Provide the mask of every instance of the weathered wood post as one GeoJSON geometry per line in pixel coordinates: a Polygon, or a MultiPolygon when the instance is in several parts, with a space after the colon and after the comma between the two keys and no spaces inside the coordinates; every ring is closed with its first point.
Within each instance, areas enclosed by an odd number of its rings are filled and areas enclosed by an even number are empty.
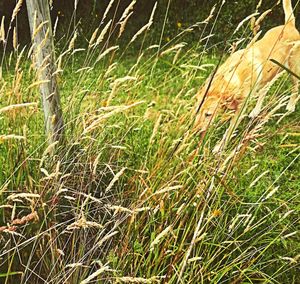
{"type": "Polygon", "coordinates": [[[34,58],[36,66],[38,80],[40,84],[40,90],[42,97],[42,101],[44,113],[45,125],[45,130],[49,140],[48,140],[50,144],[58,140],[62,137],[63,127],[63,119],[60,101],[60,97],[56,79],[55,70],[56,72],[55,61],[54,43],[53,39],[51,20],[48,0],[26,0],[27,10],[32,39],[32,43],[34,46],[34,58]]]}

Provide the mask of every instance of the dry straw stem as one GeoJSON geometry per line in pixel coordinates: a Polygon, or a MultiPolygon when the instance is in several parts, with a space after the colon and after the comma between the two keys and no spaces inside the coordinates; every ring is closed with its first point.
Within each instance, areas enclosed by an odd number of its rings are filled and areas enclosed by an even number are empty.
{"type": "Polygon", "coordinates": [[[12,140],[23,140],[27,139],[23,136],[11,134],[7,135],[0,135],[0,143],[5,141],[12,140]]]}
{"type": "Polygon", "coordinates": [[[172,230],[172,226],[171,225],[169,226],[162,231],[162,232],[158,234],[156,238],[154,239],[150,245],[150,251],[153,251],[156,245],[158,245],[165,236],[172,230]]]}
{"type": "MultiPolygon", "coordinates": [[[[139,64],[144,55],[144,53],[141,53],[138,58],[136,62],[130,69],[128,73],[129,74],[131,74],[134,70],[139,64]]],[[[138,72],[137,70],[136,74],[138,72]]]]}
{"type": "Polygon", "coordinates": [[[269,170],[268,170],[264,172],[260,175],[253,181],[251,183],[249,187],[250,188],[252,188],[262,177],[268,173],[269,173],[269,170]]]}
{"type": "Polygon", "coordinates": [[[32,88],[36,87],[37,86],[41,86],[39,85],[45,84],[50,82],[50,80],[41,80],[36,82],[35,82],[28,86],[27,91],[31,89],[32,88]]]}
{"type": "Polygon", "coordinates": [[[132,108],[143,103],[144,103],[144,101],[140,101],[127,106],[122,106],[116,107],[111,111],[108,113],[97,116],[96,117],[96,118],[89,126],[84,129],[83,134],[84,135],[98,128],[102,121],[103,121],[106,119],[107,119],[116,114],[132,108]]]}
{"type": "Polygon", "coordinates": [[[41,181],[53,179],[56,179],[56,181],[61,174],[62,176],[62,172],[59,171],[60,166],[61,162],[59,161],[58,160],[55,171],[53,173],[49,174],[47,170],[43,168],[40,168],[41,172],[47,177],[42,178],[41,181]]]}
{"type": "Polygon", "coordinates": [[[179,49],[184,48],[182,47],[186,46],[187,43],[183,42],[178,44],[177,44],[174,46],[162,52],[161,55],[162,56],[171,52],[176,51],[179,49]]]}
{"type": "Polygon", "coordinates": [[[152,209],[149,207],[141,207],[133,209],[134,210],[130,209],[120,206],[114,205],[109,205],[108,204],[107,209],[112,210],[114,211],[114,215],[118,213],[127,213],[131,215],[136,214],[140,212],[150,211],[152,209]]]}
{"type": "Polygon", "coordinates": [[[100,247],[101,246],[108,240],[120,232],[116,231],[113,231],[113,232],[105,236],[98,242],[98,246],[100,247]]]}
{"type": "Polygon", "coordinates": [[[108,78],[110,73],[114,70],[116,69],[117,65],[117,63],[115,62],[113,63],[109,66],[108,66],[107,70],[104,75],[103,77],[104,79],[108,78]]]}
{"type": "Polygon", "coordinates": [[[114,205],[109,205],[108,204],[107,209],[113,210],[114,211],[114,215],[118,213],[127,213],[131,215],[134,213],[133,210],[120,206],[114,205]]]}
{"type": "Polygon", "coordinates": [[[194,258],[190,258],[188,261],[188,263],[193,263],[191,262],[199,261],[203,259],[203,257],[192,257],[194,258]]]}
{"type": "Polygon", "coordinates": [[[80,219],[73,223],[67,226],[67,230],[81,229],[81,228],[85,229],[93,227],[95,228],[102,229],[103,227],[102,225],[95,222],[87,221],[85,217],[85,216],[82,215],[82,217],[80,219]]]}
{"type": "Polygon", "coordinates": [[[75,43],[76,40],[78,35],[77,31],[75,31],[73,36],[71,40],[70,41],[69,45],[68,50],[70,50],[74,49],[75,43]]]}
{"type": "MultiPolygon", "coordinates": [[[[44,38],[41,42],[37,47],[36,54],[39,54],[41,49],[43,49],[48,41],[50,33],[50,29],[48,28],[45,34],[44,38]]],[[[46,61],[44,60],[44,62],[48,62],[46,61]]]]}
{"type": "Polygon", "coordinates": [[[160,114],[154,126],[154,128],[151,136],[149,142],[150,146],[152,144],[157,133],[162,119],[162,114],[160,114]]]}
{"type": "Polygon", "coordinates": [[[6,42],[5,41],[5,16],[3,16],[1,21],[0,32],[0,41],[6,42]]]}
{"type": "Polygon", "coordinates": [[[264,201],[268,199],[274,195],[279,189],[281,187],[278,186],[276,187],[274,187],[273,190],[271,190],[263,200],[264,201]]]}
{"type": "Polygon", "coordinates": [[[102,153],[99,153],[93,163],[93,171],[92,172],[93,176],[96,176],[98,163],[99,163],[100,155],[101,157],[102,153]]]}
{"type": "Polygon", "coordinates": [[[232,222],[229,226],[228,228],[228,232],[232,232],[233,230],[238,228],[239,226],[239,225],[243,224],[246,225],[249,221],[252,215],[250,214],[238,214],[238,215],[234,217],[232,222]],[[241,223],[245,218],[246,220],[246,221],[242,223],[241,223]],[[236,223],[240,222],[239,223],[239,224],[236,223]]]}
{"type": "Polygon", "coordinates": [[[119,78],[114,81],[111,85],[114,86],[118,86],[123,83],[129,81],[136,81],[137,79],[137,77],[129,76],[124,76],[126,77],[119,78]]]}
{"type": "Polygon", "coordinates": [[[166,278],[163,276],[154,276],[150,278],[135,277],[125,276],[123,277],[117,277],[115,278],[117,283],[119,282],[124,283],[135,283],[146,284],[161,283],[162,279],[166,278]]]}
{"type": "Polygon", "coordinates": [[[272,9],[268,9],[270,10],[266,10],[255,22],[254,27],[256,27],[260,25],[260,24],[268,14],[272,12],[272,9]]]}
{"type": "Polygon", "coordinates": [[[38,104],[39,103],[34,102],[32,103],[28,103],[16,104],[10,105],[6,107],[0,109],[0,113],[2,113],[14,111],[18,111],[24,108],[31,108],[29,109],[36,108],[38,104]]]}
{"type": "Polygon", "coordinates": [[[121,169],[114,177],[109,184],[105,190],[105,192],[107,192],[111,190],[113,186],[119,179],[123,174],[125,172],[126,168],[127,167],[125,167],[121,169]]]}
{"type": "Polygon", "coordinates": [[[161,194],[171,191],[180,189],[184,186],[180,185],[175,185],[177,186],[170,186],[159,190],[153,193],[150,197],[161,194]]]}
{"type": "Polygon", "coordinates": [[[118,37],[120,37],[124,31],[125,29],[125,27],[129,19],[133,13],[134,12],[130,12],[133,10],[135,3],[136,5],[136,0],[133,0],[124,11],[119,21],[120,27],[120,29],[118,37]]]}
{"type": "Polygon", "coordinates": [[[11,225],[23,225],[29,222],[34,221],[38,221],[39,219],[38,215],[36,211],[33,212],[25,216],[20,219],[16,219],[11,222],[11,225]]]}
{"type": "Polygon", "coordinates": [[[299,253],[297,256],[296,254],[296,256],[292,258],[293,257],[285,257],[279,256],[279,258],[283,260],[291,262],[289,263],[294,265],[299,263],[300,255],[299,253]]]}
{"type": "Polygon", "coordinates": [[[157,6],[157,1],[154,6],[148,22],[148,23],[139,30],[132,38],[130,42],[131,43],[135,41],[137,37],[141,34],[146,30],[149,30],[153,23],[154,16],[157,6]]]}
{"type": "MultiPolygon", "coordinates": [[[[40,32],[44,25],[48,24],[49,22],[47,21],[43,21],[45,22],[40,23],[38,27],[34,26],[33,32],[32,35],[32,40],[34,39],[36,35],[40,32]]],[[[35,24],[36,26],[36,21],[34,22],[35,24]]]]}
{"type": "MultiPolygon", "coordinates": [[[[205,208],[203,208],[198,222],[196,227],[189,247],[185,254],[184,259],[182,263],[181,268],[179,274],[179,279],[180,281],[182,277],[189,259],[190,255],[195,244],[198,236],[201,234],[204,228],[204,225],[201,230],[201,226],[203,222],[205,212],[205,208]]],[[[212,186],[212,183],[211,184],[212,186]]]]}
{"type": "Polygon", "coordinates": [[[120,30],[118,36],[119,39],[125,30],[126,25],[130,17],[132,16],[133,12],[132,12],[121,22],[120,23],[120,30]]]}
{"type": "Polygon", "coordinates": [[[124,11],[119,21],[120,22],[122,22],[128,15],[133,9],[135,4],[136,4],[136,0],[133,0],[127,7],[124,11]]]}
{"type": "Polygon", "coordinates": [[[112,21],[111,19],[105,26],[101,32],[98,38],[97,39],[95,46],[98,46],[103,40],[111,25],[112,21]]]}
{"type": "Polygon", "coordinates": [[[79,262],[75,263],[71,263],[66,265],[65,268],[71,268],[72,269],[78,267],[83,267],[84,266],[82,262],[79,262]]]}
{"type": "Polygon", "coordinates": [[[92,200],[92,201],[101,205],[103,205],[103,202],[99,199],[94,197],[90,194],[88,195],[84,193],[79,192],[77,193],[87,198],[88,199],[92,200]]]}
{"type": "Polygon", "coordinates": [[[79,0],[74,0],[74,6],[75,12],[77,9],[77,8],[79,0]]]}
{"type": "Polygon", "coordinates": [[[102,18],[102,24],[104,22],[107,16],[107,15],[109,12],[114,2],[114,0],[111,0],[108,5],[106,9],[102,18]]]}
{"type": "Polygon", "coordinates": [[[100,28],[96,28],[96,29],[93,33],[90,39],[89,44],[89,48],[91,48],[97,36],[99,29],[100,28]]]}
{"type": "Polygon", "coordinates": [[[18,45],[17,28],[15,27],[14,27],[13,32],[13,47],[16,52],[18,45]]]}
{"type": "Polygon", "coordinates": [[[13,201],[17,199],[23,198],[27,199],[40,198],[40,195],[39,194],[29,193],[19,193],[17,194],[12,194],[7,197],[7,200],[9,200],[13,201]]]}
{"type": "Polygon", "coordinates": [[[137,79],[136,77],[128,76],[124,76],[126,77],[119,78],[114,81],[110,86],[112,87],[112,90],[107,100],[106,105],[107,106],[109,106],[117,90],[117,87],[123,83],[127,81],[136,81],[137,79]]]}
{"type": "Polygon", "coordinates": [[[241,28],[243,24],[252,18],[258,15],[260,13],[256,12],[248,16],[239,23],[236,28],[234,32],[232,33],[234,34],[241,28]]]}
{"type": "Polygon", "coordinates": [[[91,283],[92,280],[96,278],[101,274],[105,272],[113,271],[115,270],[110,269],[108,265],[105,265],[103,266],[99,269],[93,273],[88,277],[79,283],[82,284],[86,284],[91,283]]]}
{"type": "Polygon", "coordinates": [[[209,16],[203,21],[198,24],[205,24],[209,23],[209,21],[213,18],[215,10],[216,10],[216,5],[214,5],[211,10],[209,16]]]}
{"type": "Polygon", "coordinates": [[[19,11],[22,5],[23,1],[24,0],[19,0],[16,5],[13,11],[11,19],[11,22],[13,22],[19,11]]]}
{"type": "Polygon", "coordinates": [[[257,10],[261,7],[262,3],[263,0],[260,0],[256,7],[256,11],[257,10]]]}
{"type": "Polygon", "coordinates": [[[60,142],[58,141],[54,141],[54,142],[47,146],[47,147],[43,153],[40,161],[40,168],[42,167],[43,163],[45,160],[48,154],[51,156],[53,156],[54,150],[55,152],[55,146],[60,142]]]}
{"type": "Polygon", "coordinates": [[[57,16],[54,24],[53,31],[53,38],[57,37],[56,36],[56,33],[58,25],[59,17],[57,16]]]}
{"type": "Polygon", "coordinates": [[[120,47],[118,46],[113,46],[109,48],[99,55],[98,58],[97,58],[95,63],[96,63],[106,56],[108,54],[113,51],[115,51],[120,47]]]}
{"type": "Polygon", "coordinates": [[[177,61],[182,50],[181,48],[179,49],[178,49],[173,59],[172,64],[174,64],[174,66],[177,61]]]}

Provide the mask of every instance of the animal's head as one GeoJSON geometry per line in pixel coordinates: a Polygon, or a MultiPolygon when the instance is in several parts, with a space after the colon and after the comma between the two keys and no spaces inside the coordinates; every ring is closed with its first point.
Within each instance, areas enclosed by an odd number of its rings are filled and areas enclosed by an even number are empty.
{"type": "Polygon", "coordinates": [[[221,97],[220,96],[216,96],[210,93],[208,93],[205,97],[203,102],[203,96],[202,98],[198,100],[197,107],[198,112],[196,113],[195,128],[200,131],[206,131],[209,126],[213,121],[217,114],[221,97]]]}
{"type": "Polygon", "coordinates": [[[233,111],[237,111],[241,102],[233,96],[233,92],[226,90],[222,90],[215,88],[207,92],[202,89],[198,96],[198,100],[196,108],[197,110],[195,124],[195,129],[202,132],[207,130],[209,126],[213,121],[216,117],[220,111],[229,110],[233,111]]]}

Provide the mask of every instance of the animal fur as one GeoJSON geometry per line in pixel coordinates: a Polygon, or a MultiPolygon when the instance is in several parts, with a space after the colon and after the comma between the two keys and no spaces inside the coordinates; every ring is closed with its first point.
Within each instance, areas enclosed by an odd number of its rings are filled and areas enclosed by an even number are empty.
{"type": "MultiPolygon", "coordinates": [[[[300,74],[300,35],[295,25],[295,18],[290,0],[283,0],[283,6],[285,17],[285,24],[271,29],[258,41],[252,41],[246,49],[239,50],[230,55],[228,59],[220,66],[212,78],[209,78],[201,89],[197,96],[198,101],[197,108],[201,106],[196,116],[195,127],[201,131],[205,131],[217,114],[223,108],[233,110],[234,114],[231,120],[230,125],[223,139],[224,144],[229,139],[240,117],[240,111],[244,101],[251,94],[258,93],[259,97],[256,106],[249,116],[254,117],[258,115],[262,106],[266,88],[263,88],[283,70],[276,64],[269,60],[274,59],[288,68],[296,74],[300,74]]],[[[294,111],[298,96],[298,80],[292,76],[293,85],[292,92],[287,108],[288,111],[294,111]]]]}

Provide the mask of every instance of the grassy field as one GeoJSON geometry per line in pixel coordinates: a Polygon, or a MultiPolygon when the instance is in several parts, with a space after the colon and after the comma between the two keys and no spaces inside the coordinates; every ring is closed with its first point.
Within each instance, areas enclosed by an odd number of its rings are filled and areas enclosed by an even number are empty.
{"type": "MultiPolygon", "coordinates": [[[[65,140],[60,144],[48,145],[45,137],[39,91],[33,66],[28,58],[28,49],[4,56],[3,73],[0,84],[0,228],[0,283],[136,283],[299,283],[300,240],[299,157],[300,142],[299,105],[294,113],[286,115],[285,105],[289,94],[289,82],[286,74],[272,86],[260,116],[252,120],[245,116],[229,146],[217,155],[211,152],[226,129],[228,114],[222,115],[210,128],[203,140],[192,130],[197,91],[219,60],[220,54],[200,44],[190,45],[171,41],[161,50],[155,45],[138,49],[109,49],[95,45],[82,49],[72,46],[58,53],[59,84],[65,122],[65,140]]],[[[249,100],[246,113],[250,112],[256,102],[249,100]]]]}

